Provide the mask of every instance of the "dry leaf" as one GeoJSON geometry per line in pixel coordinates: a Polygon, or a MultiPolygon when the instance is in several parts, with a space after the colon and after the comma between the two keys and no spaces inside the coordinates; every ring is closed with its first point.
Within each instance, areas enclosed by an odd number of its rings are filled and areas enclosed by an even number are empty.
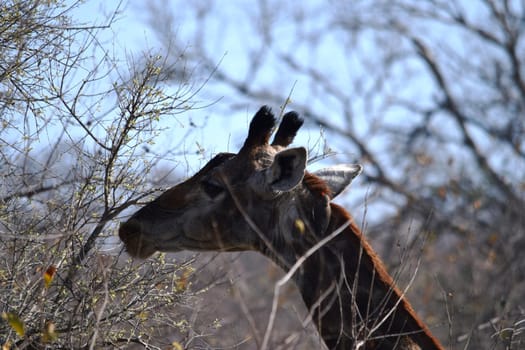
{"type": "Polygon", "coordinates": [[[188,281],[193,271],[191,268],[187,268],[182,272],[181,276],[178,277],[175,283],[176,285],[176,290],[177,292],[181,292],[187,289],[188,285],[188,281]]]}
{"type": "Polygon", "coordinates": [[[54,265],[50,265],[52,266],[49,266],[43,275],[44,283],[45,287],[48,289],[53,279],[57,269],[54,265]]]}
{"type": "Polygon", "coordinates": [[[54,341],[58,338],[58,335],[55,330],[55,326],[53,322],[51,321],[47,321],[45,325],[44,331],[42,333],[42,342],[45,343],[50,343],[54,341]]]}
{"type": "Polygon", "coordinates": [[[21,337],[23,337],[25,333],[24,324],[22,320],[21,321],[17,314],[12,313],[8,313],[4,312],[2,314],[2,318],[7,321],[13,330],[21,337]]]}

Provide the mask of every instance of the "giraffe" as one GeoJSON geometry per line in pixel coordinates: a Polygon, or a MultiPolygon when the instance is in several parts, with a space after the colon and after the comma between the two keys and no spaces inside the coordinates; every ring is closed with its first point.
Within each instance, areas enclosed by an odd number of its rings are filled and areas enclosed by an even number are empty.
{"type": "Polygon", "coordinates": [[[362,170],[361,164],[338,165],[311,173],[306,171],[307,151],[302,147],[288,148],[303,122],[296,112],[289,112],[284,115],[270,145],[269,140],[276,126],[276,119],[268,106],[262,106],[252,119],[247,138],[238,153],[219,153],[191,178],[174,186],[140,209],[119,227],[119,235],[129,255],[144,259],[156,252],[197,251],[259,251],[287,271],[314,245],[334,232],[342,231],[306,258],[293,278],[323,340],[329,349],[444,349],[417,315],[351,217],[342,207],[332,202],[333,198],[343,191],[362,170]]]}

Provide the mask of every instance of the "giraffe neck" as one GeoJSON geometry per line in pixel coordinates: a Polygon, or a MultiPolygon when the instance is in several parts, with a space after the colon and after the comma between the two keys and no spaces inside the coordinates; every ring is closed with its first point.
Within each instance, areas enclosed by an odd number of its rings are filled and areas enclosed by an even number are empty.
{"type": "MultiPolygon", "coordinates": [[[[410,305],[398,290],[383,264],[366,240],[348,213],[341,207],[330,203],[330,214],[323,233],[313,236],[322,239],[347,223],[346,229],[309,257],[294,276],[295,281],[306,305],[312,314],[312,318],[327,346],[331,349],[352,349],[356,339],[362,339],[367,331],[376,328],[371,336],[376,339],[366,342],[365,349],[415,349],[414,342],[422,349],[443,349],[427,328],[418,318],[410,305]],[[410,339],[399,334],[410,334],[410,339]],[[389,313],[395,307],[395,312],[389,313]]],[[[294,264],[305,251],[304,247],[295,249],[295,255],[287,255],[290,264],[294,264]]],[[[322,218],[316,217],[317,222],[323,222],[322,218]]],[[[320,226],[311,223],[308,227],[320,226]]]]}

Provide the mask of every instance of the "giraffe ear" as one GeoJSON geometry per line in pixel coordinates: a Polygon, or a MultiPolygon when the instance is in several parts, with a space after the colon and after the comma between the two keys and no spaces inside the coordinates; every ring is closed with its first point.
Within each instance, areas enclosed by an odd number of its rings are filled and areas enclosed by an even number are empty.
{"type": "Polygon", "coordinates": [[[303,180],[307,159],[307,153],[306,149],[302,147],[292,148],[284,150],[276,154],[273,163],[267,170],[267,180],[271,189],[277,191],[289,191],[299,184],[303,180]]]}
{"type": "Polygon", "coordinates": [[[331,198],[334,198],[342,192],[345,188],[349,186],[353,179],[361,173],[363,168],[360,164],[341,164],[335,166],[321,169],[313,173],[323,180],[328,186],[331,191],[331,198]]]}

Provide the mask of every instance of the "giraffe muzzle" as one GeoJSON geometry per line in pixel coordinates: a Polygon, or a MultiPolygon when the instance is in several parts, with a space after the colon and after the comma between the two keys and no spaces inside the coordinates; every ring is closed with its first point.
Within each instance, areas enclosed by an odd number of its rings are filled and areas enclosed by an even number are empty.
{"type": "Polygon", "coordinates": [[[119,237],[124,243],[127,252],[133,257],[144,259],[152,255],[157,250],[154,245],[146,240],[143,231],[141,223],[133,218],[128,221],[120,225],[119,232],[119,237]]]}

